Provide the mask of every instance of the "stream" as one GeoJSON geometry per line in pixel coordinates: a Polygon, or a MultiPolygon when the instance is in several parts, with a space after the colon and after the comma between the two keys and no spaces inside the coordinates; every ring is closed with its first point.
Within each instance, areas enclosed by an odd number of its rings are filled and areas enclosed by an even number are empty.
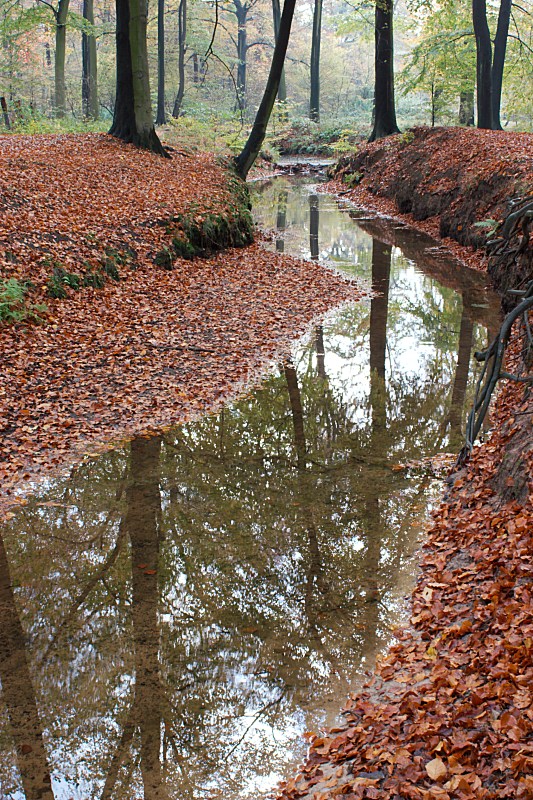
{"type": "Polygon", "coordinates": [[[393,628],[407,619],[406,599],[413,585],[421,537],[441,493],[444,455],[460,449],[465,412],[473,393],[472,350],[483,348],[498,326],[499,299],[485,288],[486,277],[456,265],[434,241],[394,222],[371,218],[318,192],[307,178],[276,177],[253,186],[255,220],[273,234],[266,246],[341,269],[376,291],[372,298],[334,310],[278,360],[258,386],[216,413],[85,461],[64,478],[47,481],[1,530],[0,546],[0,798],[59,800],[259,800],[294,769],[307,750],[303,734],[336,724],[345,697],[360,685],[379,652],[389,645],[393,628]]]}

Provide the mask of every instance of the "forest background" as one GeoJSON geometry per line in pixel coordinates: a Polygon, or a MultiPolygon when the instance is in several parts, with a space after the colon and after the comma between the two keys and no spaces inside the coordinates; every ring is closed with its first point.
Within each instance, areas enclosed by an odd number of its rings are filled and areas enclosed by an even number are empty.
{"type": "MultiPolygon", "coordinates": [[[[215,150],[228,146],[238,153],[264,89],[272,57],[279,0],[151,0],[148,13],[148,47],[153,110],[158,124],[168,124],[165,139],[172,141],[172,133],[202,149],[215,150]]],[[[3,108],[0,129],[26,133],[77,130],[108,130],[113,119],[116,85],[115,50],[115,4],[110,0],[0,0],[0,94],[3,108]]],[[[340,0],[302,0],[297,4],[278,102],[272,118],[266,150],[330,151],[334,156],[353,149],[354,137],[368,134],[372,126],[374,95],[374,47],[375,3],[340,0]],[[312,96],[311,64],[318,59],[320,81],[312,96]]],[[[401,129],[415,125],[475,124],[476,47],[470,2],[444,0],[441,4],[400,0],[394,4],[396,103],[398,123],[401,129]]],[[[512,3],[503,83],[501,125],[508,130],[533,130],[533,3],[529,0],[512,3]]],[[[496,31],[500,2],[488,2],[487,15],[492,36],[496,31]]]]}

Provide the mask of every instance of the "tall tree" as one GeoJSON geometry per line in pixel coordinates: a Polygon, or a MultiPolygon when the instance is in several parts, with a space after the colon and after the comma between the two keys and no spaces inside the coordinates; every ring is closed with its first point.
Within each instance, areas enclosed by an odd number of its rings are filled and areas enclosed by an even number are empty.
{"type": "Polygon", "coordinates": [[[512,0],[501,0],[498,17],[497,28],[494,41],[494,50],[491,74],[492,84],[492,124],[494,129],[502,129],[500,116],[504,66],[506,53],[509,27],[512,7],[512,0]]]}
{"type": "Polygon", "coordinates": [[[66,32],[69,4],[69,0],[58,0],[57,7],[46,0],[39,0],[39,2],[50,8],[54,16],[55,28],[54,86],[54,105],[56,116],[61,117],[65,116],[66,106],[65,62],[66,54],[66,32]]]}
{"type": "Polygon", "coordinates": [[[235,167],[238,174],[245,179],[251,167],[255,161],[259,153],[265,137],[268,124],[278,91],[291,29],[296,0],[285,0],[280,23],[279,34],[275,46],[268,78],[263,97],[257,112],[253,127],[242,151],[235,159],[235,167]]]}
{"type": "Polygon", "coordinates": [[[310,68],[310,119],[316,122],[320,121],[320,57],[321,35],[322,5],[322,0],[315,0],[314,5],[310,68]]]}
{"type": "MultiPolygon", "coordinates": [[[[180,0],[178,11],[178,69],[179,83],[172,114],[173,118],[178,118],[180,114],[184,95],[185,83],[185,60],[186,46],[187,24],[187,0],[180,0]]],[[[195,82],[197,82],[198,70],[198,59],[196,53],[193,62],[194,66],[195,82]]]]}
{"type": "Polygon", "coordinates": [[[168,157],[158,138],[154,128],[151,106],[146,33],[148,8],[146,0],[116,0],[116,19],[117,81],[116,97],[113,122],[109,133],[120,139],[168,157]]]}
{"type": "Polygon", "coordinates": [[[94,0],[83,0],[83,16],[90,29],[82,31],[82,104],[84,116],[93,119],[98,119],[99,115],[98,93],[97,82],[97,63],[96,40],[94,33],[94,0]]]}
{"type": "Polygon", "coordinates": [[[375,17],[375,79],[374,102],[374,125],[369,142],[399,132],[396,118],[394,84],[394,68],[393,57],[394,53],[393,26],[393,0],[376,0],[375,17]]]}
{"type": "Polygon", "coordinates": [[[490,33],[487,18],[486,0],[472,0],[472,15],[476,44],[477,109],[478,115],[477,128],[492,129],[492,49],[490,33]]]}
{"type": "Polygon", "coordinates": [[[158,0],[158,11],[157,15],[158,27],[158,56],[157,60],[158,68],[157,101],[156,124],[161,125],[165,124],[166,120],[165,103],[165,9],[165,0],[158,0]]]}
{"type": "MultiPolygon", "coordinates": [[[[279,31],[281,16],[280,0],[272,0],[274,33],[275,41],[276,43],[279,33],[279,31]]],[[[285,70],[283,69],[281,74],[280,83],[278,91],[278,100],[285,103],[287,98],[286,89],[285,70]]]]}

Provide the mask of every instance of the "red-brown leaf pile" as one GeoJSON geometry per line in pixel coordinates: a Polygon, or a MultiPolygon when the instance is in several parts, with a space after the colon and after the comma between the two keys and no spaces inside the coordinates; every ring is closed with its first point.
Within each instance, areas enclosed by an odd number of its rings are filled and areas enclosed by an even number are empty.
{"type": "Polygon", "coordinates": [[[480,244],[489,229],[476,227],[476,222],[491,219],[498,221],[509,211],[509,200],[529,196],[533,191],[533,134],[453,127],[449,128],[417,128],[404,134],[382,139],[359,148],[356,154],[342,162],[336,178],[329,186],[335,191],[340,191],[357,205],[373,209],[388,216],[395,216],[436,237],[443,236],[447,245],[456,256],[473,268],[483,269],[483,251],[468,251],[458,244],[480,244]],[[343,176],[357,177],[359,183],[348,191],[343,176]]]}
{"type": "Polygon", "coordinates": [[[346,707],[346,725],[323,736],[311,735],[309,756],[299,775],[285,785],[279,797],[288,800],[379,799],[448,800],[529,799],[533,798],[533,480],[532,398],[525,396],[523,387],[509,383],[500,396],[494,433],[486,444],[476,450],[467,468],[458,477],[437,514],[423,555],[422,572],[413,595],[411,629],[404,630],[377,669],[375,676],[346,707]]]}
{"type": "Polygon", "coordinates": [[[86,233],[92,233],[101,244],[133,244],[138,254],[137,270],[120,269],[125,279],[99,289],[85,288],[63,300],[46,299],[49,309],[45,325],[0,326],[1,381],[0,386],[0,505],[5,511],[15,489],[20,490],[42,475],[54,473],[86,452],[107,448],[110,442],[177,423],[203,410],[212,409],[303,331],[312,319],[340,302],[359,296],[353,285],[319,266],[267,252],[256,245],[242,250],[230,250],[210,260],[177,260],[171,272],[154,265],[152,256],[164,240],[164,228],[152,224],[195,206],[200,216],[207,209],[223,212],[232,201],[225,173],[209,155],[176,156],[170,161],[136,150],[105,136],[68,136],[60,137],[0,137],[0,178],[2,189],[0,220],[0,262],[4,273],[40,282],[49,268],[43,261],[43,252],[75,271],[82,258],[98,258],[98,250],[91,255],[86,233]],[[15,264],[5,254],[16,253],[15,264]]]}

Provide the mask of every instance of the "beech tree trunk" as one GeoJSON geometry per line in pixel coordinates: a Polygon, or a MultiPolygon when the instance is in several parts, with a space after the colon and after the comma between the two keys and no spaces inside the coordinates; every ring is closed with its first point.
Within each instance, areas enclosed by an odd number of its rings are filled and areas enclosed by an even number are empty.
{"type": "MultiPolygon", "coordinates": [[[[275,42],[277,42],[279,31],[281,15],[280,0],[272,0],[274,30],[275,42]]],[[[277,97],[280,102],[286,102],[287,97],[286,90],[285,70],[283,68],[277,97]]]]}
{"type": "Polygon", "coordinates": [[[320,121],[320,56],[321,34],[322,4],[322,0],[315,0],[314,6],[310,68],[310,119],[316,122],[320,121]]]}
{"type": "Polygon", "coordinates": [[[124,141],[167,157],[169,157],[159,141],[153,125],[150,93],[146,36],[147,6],[146,0],[116,0],[116,15],[117,85],[113,124],[109,133],[124,141]]]}
{"type": "Polygon", "coordinates": [[[492,124],[494,129],[501,130],[502,128],[500,116],[504,66],[512,5],[512,0],[501,0],[496,33],[494,41],[494,50],[491,75],[492,79],[492,124]]]}
{"type": "Polygon", "coordinates": [[[296,0],[285,0],[280,23],[279,35],[275,46],[268,78],[263,97],[257,112],[253,127],[244,148],[235,160],[235,169],[244,180],[259,153],[265,137],[268,124],[278,91],[291,29],[296,0]]]}
{"type": "Polygon", "coordinates": [[[475,121],[474,114],[474,90],[469,91],[463,91],[460,93],[459,110],[459,125],[474,126],[475,121]]]}
{"type": "Polygon", "coordinates": [[[492,129],[493,125],[492,118],[492,48],[486,10],[486,0],[472,0],[472,12],[473,24],[476,41],[476,65],[477,87],[477,109],[478,115],[477,128],[492,129]]]}
{"type": "Polygon", "coordinates": [[[165,27],[164,23],[165,5],[165,0],[158,0],[158,75],[157,98],[156,124],[163,125],[166,123],[165,103],[165,27]]]}
{"type": "MultiPolygon", "coordinates": [[[[91,119],[98,119],[99,115],[98,93],[97,86],[97,63],[96,40],[94,34],[88,34],[84,32],[82,35],[82,104],[84,116],[91,119]]],[[[90,25],[94,25],[94,0],[83,0],[83,17],[90,25]]]]}
{"type": "Polygon", "coordinates": [[[234,0],[238,27],[237,46],[237,57],[238,61],[237,70],[237,108],[243,111],[246,107],[246,83],[247,61],[247,16],[249,8],[239,0],[234,0]]]}
{"type": "Polygon", "coordinates": [[[373,141],[399,132],[396,119],[394,86],[393,41],[393,0],[377,0],[375,14],[375,81],[374,104],[374,126],[369,141],[373,141]]]}
{"type": "MultiPolygon", "coordinates": [[[[174,118],[178,118],[180,114],[184,95],[185,83],[185,60],[186,44],[187,22],[187,0],[180,0],[178,11],[178,69],[179,81],[178,90],[175,101],[172,114],[174,118]]],[[[194,66],[195,83],[198,79],[198,59],[195,53],[194,66]]]]}
{"type": "Polygon", "coordinates": [[[55,112],[57,117],[64,117],[66,110],[65,60],[66,54],[66,27],[69,3],[69,0],[59,0],[57,10],[55,13],[55,59],[54,63],[55,71],[55,90],[54,100],[55,112]]]}

